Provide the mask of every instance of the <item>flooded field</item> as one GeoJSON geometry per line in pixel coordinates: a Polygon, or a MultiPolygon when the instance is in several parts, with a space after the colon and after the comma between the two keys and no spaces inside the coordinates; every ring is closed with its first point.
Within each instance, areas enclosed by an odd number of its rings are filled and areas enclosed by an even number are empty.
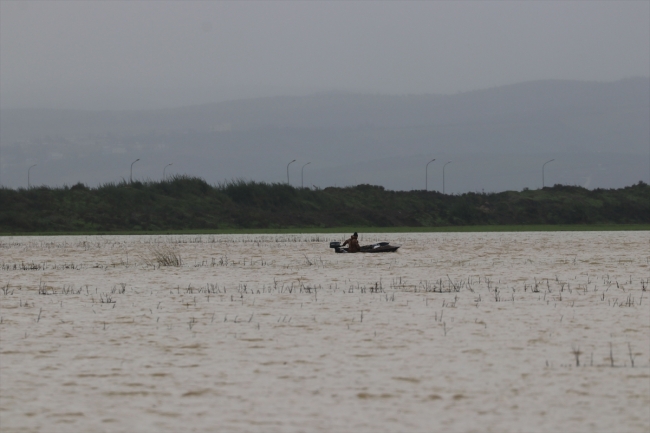
{"type": "Polygon", "coordinates": [[[155,432],[162,431],[357,432],[432,431],[479,432],[610,431],[643,432],[650,431],[650,232],[541,232],[527,233],[361,234],[361,244],[384,240],[404,245],[396,254],[335,254],[328,247],[329,240],[344,240],[343,235],[265,235],[0,237],[0,431],[5,432],[155,432]]]}

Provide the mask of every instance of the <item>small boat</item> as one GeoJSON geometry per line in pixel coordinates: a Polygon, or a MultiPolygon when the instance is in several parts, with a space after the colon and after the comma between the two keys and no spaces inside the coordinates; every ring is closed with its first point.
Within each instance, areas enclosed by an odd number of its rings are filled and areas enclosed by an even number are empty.
{"type": "MultiPolygon", "coordinates": [[[[397,244],[392,245],[388,242],[379,242],[374,244],[362,246],[361,247],[360,253],[374,253],[395,252],[402,246],[397,244]]],[[[348,253],[348,247],[342,247],[340,242],[330,242],[330,248],[334,248],[336,253],[348,253]]]]}

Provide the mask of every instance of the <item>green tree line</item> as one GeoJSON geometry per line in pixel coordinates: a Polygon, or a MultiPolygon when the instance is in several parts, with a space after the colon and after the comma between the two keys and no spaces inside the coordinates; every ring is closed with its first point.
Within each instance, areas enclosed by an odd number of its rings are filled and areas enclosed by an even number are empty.
{"type": "Polygon", "coordinates": [[[161,182],[108,183],[92,189],[80,183],[71,187],[18,189],[0,188],[0,233],[193,230],[358,227],[417,227],[487,225],[650,224],[650,186],[642,182],[625,188],[589,190],[581,187],[558,185],[537,190],[509,191],[494,193],[469,193],[454,195],[423,191],[389,191],[380,186],[360,185],[354,187],[317,189],[297,188],[288,185],[237,180],[213,186],[198,177],[176,176],[161,182]]]}

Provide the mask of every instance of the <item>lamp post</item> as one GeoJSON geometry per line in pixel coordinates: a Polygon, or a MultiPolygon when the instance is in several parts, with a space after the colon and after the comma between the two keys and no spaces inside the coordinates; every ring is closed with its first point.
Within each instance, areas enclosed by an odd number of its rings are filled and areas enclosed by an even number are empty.
{"type": "Polygon", "coordinates": [[[301,188],[304,188],[304,176],[303,178],[304,172],[304,168],[305,166],[310,164],[310,162],[304,164],[301,169],[301,188]]]}
{"type": "Polygon", "coordinates": [[[295,158],[294,160],[290,161],[287,165],[287,182],[288,186],[290,184],[289,175],[289,165],[294,162],[296,162],[295,158]]]}
{"type": "Polygon", "coordinates": [[[425,191],[428,191],[428,168],[429,164],[435,161],[435,159],[431,159],[426,165],[425,174],[425,191]]]}
{"type": "Polygon", "coordinates": [[[550,159],[552,160],[547,161],[543,164],[542,171],[542,188],[544,188],[545,184],[545,180],[544,175],[545,165],[553,161],[554,161],[554,159],[550,159]]]}
{"type": "Polygon", "coordinates": [[[137,159],[131,163],[130,178],[130,183],[132,183],[132,173],[133,165],[140,160],[139,158],[137,159]]]}
{"type": "Polygon", "coordinates": [[[163,170],[163,181],[165,181],[165,171],[167,167],[172,165],[172,163],[170,163],[166,165],[163,170]]]}
{"type": "Polygon", "coordinates": [[[443,165],[443,195],[445,192],[445,169],[446,165],[447,165],[452,162],[450,160],[443,165]]]}
{"type": "Polygon", "coordinates": [[[31,187],[30,180],[30,172],[32,168],[36,166],[36,164],[34,164],[28,168],[28,189],[32,188],[31,187]]]}

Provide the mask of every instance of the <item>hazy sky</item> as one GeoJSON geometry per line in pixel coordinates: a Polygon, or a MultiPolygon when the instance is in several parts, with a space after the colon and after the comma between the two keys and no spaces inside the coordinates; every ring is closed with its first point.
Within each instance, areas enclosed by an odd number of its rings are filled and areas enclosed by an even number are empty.
{"type": "Polygon", "coordinates": [[[21,2],[0,0],[0,103],[2,107],[50,107],[103,109],[168,107],[238,98],[282,94],[302,94],[323,91],[348,91],[399,94],[412,93],[452,93],[532,80],[553,78],[604,81],[650,75],[650,1],[559,1],[311,2],[71,1],[21,2]]]}

